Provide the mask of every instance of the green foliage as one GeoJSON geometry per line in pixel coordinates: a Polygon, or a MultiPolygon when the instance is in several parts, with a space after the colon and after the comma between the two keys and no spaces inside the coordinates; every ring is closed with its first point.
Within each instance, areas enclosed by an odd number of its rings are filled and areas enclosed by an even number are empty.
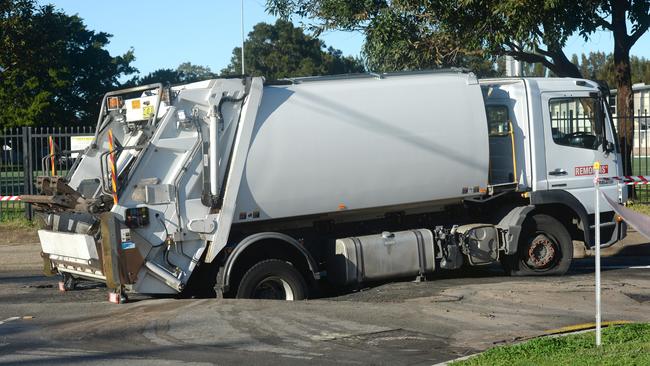
{"type": "MultiPolygon", "coordinates": [[[[248,39],[244,42],[245,52],[245,71],[247,75],[263,76],[270,80],[275,80],[288,77],[337,74],[361,72],[365,69],[360,61],[352,57],[342,55],[341,51],[327,46],[319,39],[305,34],[301,28],[295,27],[289,21],[279,20],[274,24],[258,23],[248,35],[248,39]]],[[[236,47],[233,51],[230,64],[220,72],[225,76],[241,74],[241,47],[236,47]]]]}
{"type": "Polygon", "coordinates": [[[88,30],[80,17],[67,15],[50,5],[39,6],[35,0],[0,0],[0,106],[0,127],[8,127],[38,125],[43,126],[93,124],[98,108],[98,103],[103,93],[117,87],[121,76],[131,74],[136,71],[130,64],[135,58],[132,50],[118,56],[111,56],[105,47],[109,42],[110,34],[88,30]]]}
{"type": "MultiPolygon", "coordinates": [[[[607,54],[603,52],[591,52],[588,54],[583,54],[579,57],[574,54],[571,59],[574,64],[578,66],[584,78],[595,80],[603,80],[607,82],[609,86],[616,86],[616,71],[614,65],[614,58],[612,53],[607,54]]],[[[630,60],[632,83],[650,83],[650,60],[643,57],[631,56],[630,60]]]]}
{"type": "Polygon", "coordinates": [[[602,335],[602,348],[595,348],[595,333],[591,332],[558,337],[548,337],[535,339],[521,344],[493,348],[477,356],[464,361],[451,363],[455,366],[472,366],[487,365],[491,366],[556,365],[645,365],[650,364],[650,324],[631,324],[623,326],[604,328],[602,335]]]}
{"type": "MultiPolygon", "coordinates": [[[[586,39],[597,30],[612,31],[616,39],[623,39],[628,52],[631,46],[647,28],[650,21],[649,0],[633,0],[626,2],[611,0],[576,1],[572,0],[469,0],[463,1],[437,0],[424,2],[413,0],[366,0],[353,2],[342,0],[267,0],[267,8],[271,13],[289,18],[294,14],[314,21],[309,27],[317,33],[327,29],[357,30],[363,32],[366,37],[364,52],[372,69],[412,69],[461,65],[469,62],[463,58],[482,56],[488,60],[501,55],[510,55],[522,61],[532,64],[540,63],[558,76],[581,76],[580,70],[567,58],[562,49],[571,35],[580,34],[586,39]],[[623,11],[623,24],[627,20],[632,25],[630,34],[619,34],[613,30],[621,21],[620,17],[607,21],[614,13],[623,11]]],[[[542,74],[543,70],[538,67],[532,74],[542,74]]]]}
{"type": "Polygon", "coordinates": [[[156,83],[160,83],[167,85],[184,84],[217,77],[217,75],[211,71],[210,67],[192,64],[189,62],[184,62],[175,69],[164,68],[156,70],[142,77],[136,77],[129,81],[127,85],[142,85],[156,83]]]}
{"type": "Polygon", "coordinates": [[[168,68],[164,68],[153,71],[142,77],[135,77],[127,83],[128,86],[141,85],[157,83],[161,83],[164,85],[172,85],[181,83],[181,77],[180,73],[173,69],[168,68]]]}
{"type": "Polygon", "coordinates": [[[637,212],[650,216],[650,204],[631,201],[630,200],[627,207],[637,212]]]}
{"type": "MultiPolygon", "coordinates": [[[[643,57],[631,56],[631,65],[632,83],[643,83],[650,84],[650,60],[643,57]]],[[[613,70],[613,65],[611,67],[613,70]]],[[[614,85],[613,83],[609,85],[614,85]]]]}
{"type": "Polygon", "coordinates": [[[3,210],[0,216],[0,230],[33,229],[37,227],[36,222],[28,220],[25,216],[25,212],[24,209],[20,210],[15,210],[10,209],[6,210],[3,210]]]}
{"type": "Polygon", "coordinates": [[[426,5],[410,4],[406,1],[396,1],[390,2],[378,0],[354,1],[334,0],[294,1],[272,0],[267,2],[268,10],[274,14],[289,18],[293,12],[300,16],[320,20],[320,24],[313,24],[308,27],[317,35],[324,30],[333,29],[363,32],[366,38],[363,48],[363,54],[369,69],[375,72],[397,71],[431,69],[446,67],[466,67],[480,76],[495,76],[499,74],[494,68],[495,57],[488,55],[479,47],[468,47],[461,42],[459,38],[443,31],[425,12],[426,5]]]}

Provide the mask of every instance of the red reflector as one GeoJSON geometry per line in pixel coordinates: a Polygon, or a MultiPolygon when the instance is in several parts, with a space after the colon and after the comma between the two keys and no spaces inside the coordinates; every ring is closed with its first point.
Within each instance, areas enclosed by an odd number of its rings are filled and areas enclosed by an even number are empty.
{"type": "Polygon", "coordinates": [[[108,301],[115,304],[121,304],[126,302],[126,297],[124,297],[118,292],[116,292],[110,291],[108,295],[108,301]]]}

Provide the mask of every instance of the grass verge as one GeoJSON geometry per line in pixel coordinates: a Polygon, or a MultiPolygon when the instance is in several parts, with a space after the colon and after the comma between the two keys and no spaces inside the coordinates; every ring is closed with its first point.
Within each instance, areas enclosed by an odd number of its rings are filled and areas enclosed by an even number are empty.
{"type": "Polygon", "coordinates": [[[38,238],[37,231],[38,227],[34,221],[29,221],[24,216],[20,216],[4,216],[0,221],[0,245],[5,244],[25,244],[38,243],[38,238]]]}
{"type": "Polygon", "coordinates": [[[650,324],[631,324],[627,325],[604,328],[602,335],[602,347],[595,348],[595,332],[576,334],[566,336],[537,338],[530,341],[515,345],[495,347],[475,357],[462,361],[452,363],[453,366],[477,366],[488,365],[492,366],[547,365],[650,365],[650,324]]]}
{"type": "Polygon", "coordinates": [[[20,229],[36,229],[36,225],[33,221],[27,220],[24,216],[20,215],[15,215],[17,216],[13,216],[3,217],[0,221],[0,226],[3,230],[20,229]]]}
{"type": "Polygon", "coordinates": [[[627,207],[633,210],[650,216],[650,204],[641,203],[633,202],[632,204],[628,204],[628,206],[627,207]]]}

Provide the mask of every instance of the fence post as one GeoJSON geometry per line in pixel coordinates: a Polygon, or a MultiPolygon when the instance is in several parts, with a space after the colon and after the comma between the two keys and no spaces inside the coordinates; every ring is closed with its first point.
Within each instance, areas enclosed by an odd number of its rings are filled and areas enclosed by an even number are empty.
{"type": "MultiPolygon", "coordinates": [[[[31,127],[22,127],[22,140],[23,162],[24,190],[24,194],[33,194],[33,168],[32,170],[33,163],[32,159],[31,138],[31,127]]],[[[28,220],[32,220],[32,215],[31,204],[25,204],[25,216],[28,220]]]]}

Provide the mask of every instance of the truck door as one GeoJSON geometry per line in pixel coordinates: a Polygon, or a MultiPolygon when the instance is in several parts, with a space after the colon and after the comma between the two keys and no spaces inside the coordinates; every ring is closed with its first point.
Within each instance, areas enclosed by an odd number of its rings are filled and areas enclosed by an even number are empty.
{"type": "MultiPolygon", "coordinates": [[[[614,134],[605,112],[603,100],[594,93],[574,92],[542,93],[542,108],[544,116],[544,135],[546,155],[547,190],[560,189],[570,192],[584,205],[588,213],[594,213],[593,170],[592,166],[594,161],[601,161],[600,175],[609,177],[619,175],[618,166],[619,162],[616,152],[607,151],[604,142],[615,142],[614,134]]],[[[607,195],[616,200],[617,196],[617,190],[616,185],[603,185],[603,190],[607,195]]],[[[600,210],[607,211],[605,202],[600,210]]]]}

